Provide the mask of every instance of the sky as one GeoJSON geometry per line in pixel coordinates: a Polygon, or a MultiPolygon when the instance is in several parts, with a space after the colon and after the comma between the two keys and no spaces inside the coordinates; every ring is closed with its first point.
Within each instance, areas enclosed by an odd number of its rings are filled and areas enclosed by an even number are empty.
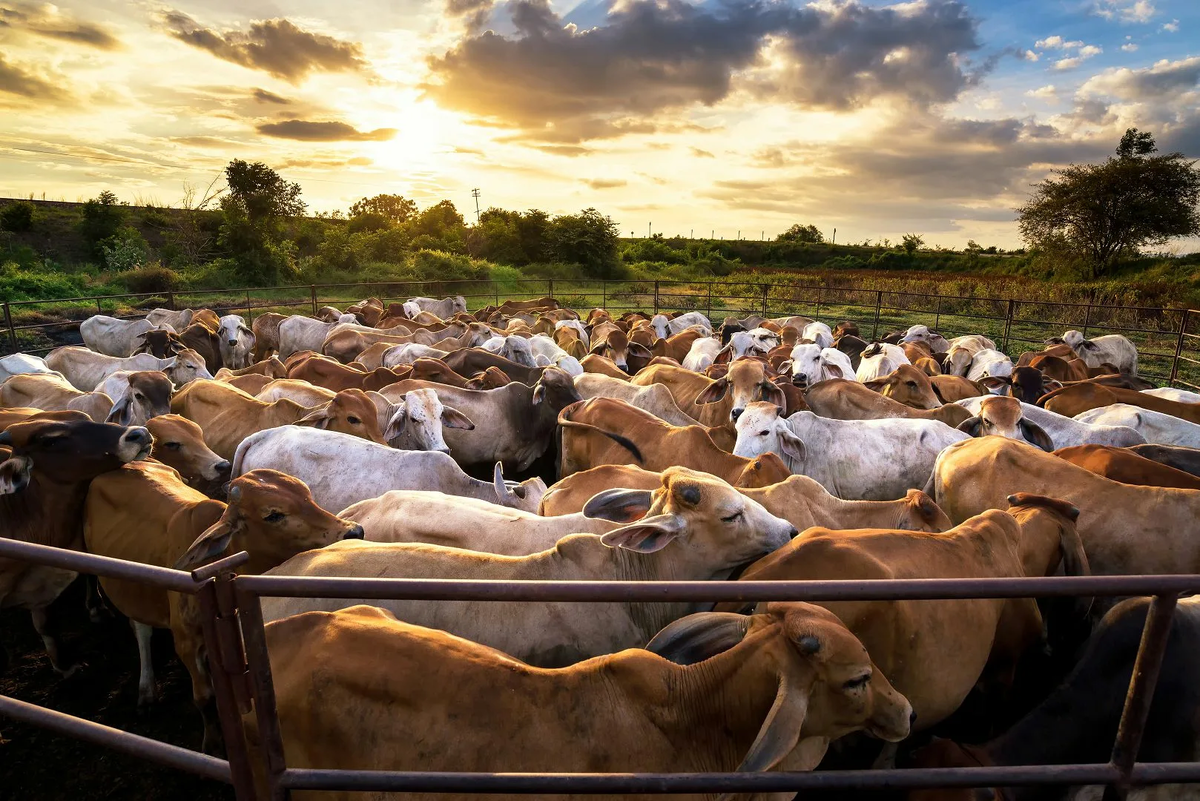
{"type": "Polygon", "coordinates": [[[770,238],[794,223],[813,224],[840,242],[896,240],[909,231],[938,246],[1019,246],[1014,209],[1055,166],[1106,158],[1128,126],[1152,131],[1162,149],[1200,158],[1200,3],[1195,0],[819,0],[809,3],[774,0],[387,0],[207,0],[42,3],[0,0],[0,196],[82,200],[110,188],[124,201],[179,206],[191,186],[201,196],[231,158],[263,161],[302,186],[310,211],[344,210],[362,196],[399,192],[424,207],[448,198],[472,221],[477,187],[482,208],[542,209],[558,215],[593,206],[617,221],[623,233],[770,238]]]}

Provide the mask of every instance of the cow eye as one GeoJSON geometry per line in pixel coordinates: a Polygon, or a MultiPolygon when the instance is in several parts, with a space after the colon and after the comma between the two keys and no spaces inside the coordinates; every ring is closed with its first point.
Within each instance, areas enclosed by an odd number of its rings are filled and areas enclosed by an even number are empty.
{"type": "Polygon", "coordinates": [[[769,435],[770,431],[768,430],[763,430],[758,433],[758,436],[760,436],[764,437],[769,435]]]}
{"type": "Polygon", "coordinates": [[[356,425],[361,423],[361,420],[357,417],[352,415],[347,417],[347,421],[351,424],[356,425]]]}
{"type": "Polygon", "coordinates": [[[853,690],[864,686],[871,680],[871,673],[867,673],[845,682],[843,685],[843,689],[848,690],[853,690]]]}
{"type": "Polygon", "coordinates": [[[179,442],[169,442],[164,444],[164,447],[172,451],[179,451],[183,445],[179,442]]]}
{"type": "Polygon", "coordinates": [[[735,513],[726,517],[721,517],[722,522],[731,523],[741,518],[744,517],[744,511],[739,511],[735,513]]]}
{"type": "Polygon", "coordinates": [[[912,381],[906,381],[906,386],[910,388],[915,389],[917,388],[916,382],[912,381]]]}
{"type": "Polygon", "coordinates": [[[264,516],[263,520],[268,523],[277,523],[285,518],[285,514],[277,510],[275,510],[264,516]]]}

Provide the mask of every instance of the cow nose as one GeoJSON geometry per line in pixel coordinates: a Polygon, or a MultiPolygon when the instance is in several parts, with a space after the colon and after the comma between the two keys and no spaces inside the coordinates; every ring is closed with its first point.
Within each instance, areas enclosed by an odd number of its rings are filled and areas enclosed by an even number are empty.
{"type": "Polygon", "coordinates": [[[910,712],[909,721],[910,729],[917,719],[917,712],[914,710],[910,712]]]}
{"type": "Polygon", "coordinates": [[[232,466],[230,462],[226,460],[222,460],[215,465],[216,472],[220,475],[230,475],[232,466]]]}
{"type": "Polygon", "coordinates": [[[236,346],[237,342],[236,340],[229,340],[228,343],[229,346],[236,346]]]}
{"type": "Polygon", "coordinates": [[[434,448],[434,451],[448,455],[450,454],[450,449],[447,445],[442,447],[434,448]]]}
{"type": "Polygon", "coordinates": [[[736,422],[744,412],[746,410],[743,408],[733,408],[731,414],[732,420],[736,422]]]}
{"type": "Polygon", "coordinates": [[[152,437],[150,433],[146,428],[138,426],[128,428],[123,438],[126,442],[131,442],[135,444],[148,444],[152,441],[152,437]]]}
{"type": "Polygon", "coordinates": [[[356,539],[360,540],[364,539],[364,528],[360,525],[356,525],[347,531],[342,539],[356,539]]]}
{"type": "Polygon", "coordinates": [[[793,539],[798,536],[799,532],[796,527],[793,526],[789,528],[789,534],[788,532],[789,539],[793,539]]]}

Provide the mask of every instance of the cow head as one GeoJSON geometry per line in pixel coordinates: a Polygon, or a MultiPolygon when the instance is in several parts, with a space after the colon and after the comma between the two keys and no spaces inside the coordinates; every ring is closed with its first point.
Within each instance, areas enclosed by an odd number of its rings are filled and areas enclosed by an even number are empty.
{"type": "Polygon", "coordinates": [[[523,337],[516,334],[504,337],[496,336],[489,339],[482,344],[483,349],[526,367],[537,367],[529,341],[523,337]]]}
{"type": "Polygon", "coordinates": [[[627,334],[612,323],[602,323],[594,328],[591,334],[592,345],[590,349],[591,354],[604,356],[610,359],[621,369],[626,372],[630,372],[629,358],[633,356],[647,360],[653,359],[653,354],[644,346],[638,343],[630,342],[627,334]]]}
{"type": "MultiPolygon", "coordinates": [[[[772,403],[758,402],[750,404],[736,422],[737,437],[733,454],[747,458],[754,458],[772,452],[802,464],[806,456],[806,448],[801,438],[794,433],[783,416],[781,407],[772,403]]],[[[799,416],[812,412],[797,412],[799,416]]]]}
{"type": "Polygon", "coordinates": [[[968,349],[956,346],[950,349],[943,364],[943,368],[949,375],[965,376],[970,368],[973,357],[973,353],[968,349]]]}
{"type": "Polygon", "coordinates": [[[449,454],[450,450],[444,439],[443,428],[473,430],[476,426],[465,414],[451,407],[444,406],[434,390],[426,388],[407,392],[401,402],[397,404],[384,434],[386,441],[394,447],[414,450],[435,451],[449,454]]]}
{"type": "Polygon", "coordinates": [[[801,343],[793,347],[787,360],[780,364],[780,372],[791,373],[793,385],[803,388],[815,383],[832,378],[848,378],[853,376],[854,372],[849,359],[844,353],[832,348],[822,348],[814,343],[801,343]]]}
{"type": "Polygon", "coordinates": [[[773,376],[767,364],[763,361],[748,359],[733,363],[725,376],[715,381],[699,394],[694,401],[696,405],[718,402],[724,399],[727,393],[732,392],[732,397],[730,418],[736,421],[748,405],[756,401],[765,401],[782,406],[785,402],[784,394],[772,381],[773,376]]]}
{"type": "Polygon", "coordinates": [[[188,483],[223,481],[229,477],[231,467],[230,462],[222,458],[207,447],[200,427],[192,421],[175,414],[166,414],[152,418],[145,425],[154,437],[152,456],[157,460],[177,470],[188,483]]]}
{"type": "Polygon", "coordinates": [[[678,664],[695,664],[737,647],[746,650],[748,660],[767,653],[778,671],[776,698],[748,753],[737,768],[740,773],[771,770],[787,759],[791,769],[812,770],[824,755],[829,741],[861,729],[881,739],[896,743],[909,735],[913,707],[892,686],[871,659],[863,645],[832,612],[808,603],[768,603],[762,613],[746,616],[728,613],[704,612],[689,615],[665,627],[645,648],[678,664]]]}
{"type": "Polygon", "coordinates": [[[828,325],[818,322],[814,322],[807,325],[800,334],[802,338],[816,344],[821,348],[831,347],[833,343],[834,339],[832,332],[828,325]]]}
{"type": "Polygon", "coordinates": [[[152,437],[147,428],[122,426],[81,420],[67,421],[30,419],[10,426],[0,435],[0,447],[11,449],[8,458],[0,464],[0,495],[17,493],[30,483],[34,470],[59,484],[85,482],[126,463],[148,457],[151,451],[152,437]]]}
{"type": "Polygon", "coordinates": [[[891,373],[878,379],[864,383],[868,388],[907,406],[918,409],[934,409],[942,405],[933,389],[929,376],[911,364],[903,364],[891,373]]]}
{"type": "Polygon", "coordinates": [[[1015,367],[1012,376],[1011,393],[1013,398],[1026,403],[1035,404],[1041,396],[1062,386],[1062,384],[1046,375],[1038,368],[1027,366],[1015,367]]]}
{"type": "Polygon", "coordinates": [[[204,358],[197,351],[188,348],[178,351],[161,369],[176,387],[180,387],[196,379],[213,379],[212,375],[207,368],[204,358]]]}
{"type": "Polygon", "coordinates": [[[339,518],[318,506],[304,483],[277,470],[259,469],[250,471],[231,482],[228,492],[229,502],[221,519],[201,534],[175,564],[176,569],[192,570],[226,552],[232,544],[234,551],[246,550],[251,558],[245,569],[249,572],[263,572],[304,551],[322,547],[343,539],[363,539],[363,529],[358,523],[339,518]]]}
{"type": "Polygon", "coordinates": [[[606,546],[645,553],[659,551],[678,537],[685,547],[672,549],[672,559],[710,569],[713,578],[728,576],[733,569],[782,547],[798,532],[791,523],[770,513],[758,503],[712,475],[680,467],[672,467],[662,473],[662,485],[656,490],[606,490],[591,498],[583,509],[583,515],[627,524],[604,535],[602,541],[606,546]]]}
{"type": "Polygon", "coordinates": [[[164,373],[156,371],[127,372],[124,376],[122,393],[109,392],[110,396],[116,399],[105,421],[125,426],[134,425],[144,425],[152,418],[170,413],[170,402],[173,389],[171,381],[164,373]]]}
{"type": "Polygon", "coordinates": [[[987,396],[981,401],[979,414],[964,421],[957,426],[959,430],[973,437],[990,436],[998,436],[1027,442],[1048,452],[1054,451],[1054,445],[1048,434],[1040,426],[1024,418],[1021,402],[1011,397],[987,396]]]}
{"type": "Polygon", "coordinates": [[[564,371],[555,367],[547,367],[533,387],[532,400],[533,405],[538,406],[544,404],[546,409],[556,417],[561,410],[574,403],[579,401],[583,398],[576,389],[572,377],[564,371]]]}
{"type": "Polygon", "coordinates": [[[186,348],[175,332],[167,329],[154,329],[140,334],[134,341],[138,343],[132,355],[143,353],[149,353],[158,358],[167,358],[186,348]]]}
{"type": "Polygon", "coordinates": [[[954,526],[946,514],[928,494],[918,489],[908,489],[901,512],[893,527],[898,530],[920,531],[938,533],[950,530],[954,526]]]}
{"type": "Polygon", "coordinates": [[[357,389],[349,389],[338,392],[330,401],[317,407],[296,422],[298,425],[309,426],[324,430],[335,431],[348,434],[381,444],[387,444],[380,430],[376,406],[372,400],[364,391],[357,389]]]}

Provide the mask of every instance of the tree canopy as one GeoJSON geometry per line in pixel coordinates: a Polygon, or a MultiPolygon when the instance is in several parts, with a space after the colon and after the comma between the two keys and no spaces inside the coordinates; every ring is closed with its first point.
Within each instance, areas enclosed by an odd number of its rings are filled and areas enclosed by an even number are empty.
{"type": "Polygon", "coordinates": [[[798,223],[792,225],[789,229],[777,236],[776,241],[781,242],[786,242],[820,244],[825,242],[825,238],[819,229],[814,224],[802,225],[798,223]]]}
{"type": "Polygon", "coordinates": [[[300,198],[301,190],[299,184],[284,180],[279,174],[262,162],[249,163],[242,160],[234,160],[228,164],[225,171],[228,188],[227,203],[234,203],[254,223],[278,218],[295,217],[304,213],[306,205],[300,198]]]}
{"type": "Polygon", "coordinates": [[[350,214],[351,218],[369,214],[381,215],[394,225],[403,223],[416,214],[417,207],[415,202],[397,194],[380,194],[369,198],[363,198],[353,204],[350,208],[350,214]]]}
{"type": "Polygon", "coordinates": [[[1200,168],[1180,152],[1158,155],[1153,134],[1130,127],[1123,136],[1114,156],[1099,164],[1071,165],[1055,172],[1055,176],[1035,185],[1031,198],[1018,209],[1020,233],[1031,246],[1046,249],[1062,248],[1084,260],[1093,277],[1107,272],[1123,255],[1131,255],[1143,246],[1163,244],[1173,238],[1200,235],[1200,168]]]}

